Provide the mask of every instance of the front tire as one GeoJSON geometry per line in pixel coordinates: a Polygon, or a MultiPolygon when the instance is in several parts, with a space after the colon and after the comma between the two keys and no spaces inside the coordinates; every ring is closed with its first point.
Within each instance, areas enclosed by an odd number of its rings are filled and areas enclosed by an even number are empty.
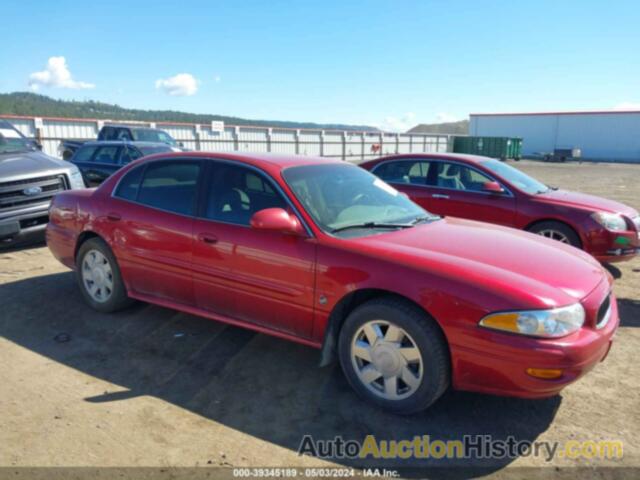
{"type": "Polygon", "coordinates": [[[346,320],[340,333],[338,349],[341,366],[347,379],[354,390],[364,399],[393,413],[408,414],[426,409],[442,395],[450,383],[450,360],[446,341],[437,323],[417,306],[399,298],[385,297],[367,302],[354,310],[346,320]]]}
{"type": "Polygon", "coordinates": [[[534,225],[528,230],[533,233],[571,245],[582,250],[582,244],[578,235],[573,229],[564,223],[553,221],[545,221],[534,225]]]}
{"type": "Polygon", "coordinates": [[[101,312],[110,313],[125,308],[133,302],[127,295],[125,286],[116,260],[109,246],[101,238],[91,238],[83,243],[79,249],[76,258],[76,277],[81,291],[86,302],[94,309],[101,312]]]}

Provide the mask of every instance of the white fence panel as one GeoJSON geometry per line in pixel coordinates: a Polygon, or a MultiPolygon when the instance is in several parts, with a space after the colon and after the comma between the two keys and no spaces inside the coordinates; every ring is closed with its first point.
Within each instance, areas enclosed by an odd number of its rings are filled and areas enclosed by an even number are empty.
{"type": "Polygon", "coordinates": [[[343,140],[344,136],[342,132],[325,132],[323,139],[323,149],[322,156],[340,159],[343,159],[343,140]]]}
{"type": "Polygon", "coordinates": [[[8,120],[27,137],[34,138],[43,143],[43,151],[57,157],[59,142],[66,139],[85,140],[96,139],[100,128],[105,125],[123,125],[155,127],[165,130],[188,149],[206,151],[272,152],[282,154],[295,154],[315,156],[324,156],[352,161],[359,161],[397,153],[446,152],[450,149],[449,135],[416,135],[374,132],[364,132],[329,130],[318,130],[239,126],[226,125],[223,131],[212,130],[210,124],[191,124],[164,122],[115,121],[91,119],[74,119],[19,117],[0,117],[8,120]]]}
{"type": "Polygon", "coordinates": [[[238,151],[255,152],[268,152],[268,129],[260,128],[252,128],[240,127],[238,134],[238,151]]]}
{"type": "Polygon", "coordinates": [[[397,134],[382,134],[382,141],[380,155],[391,155],[397,153],[397,134]]]}
{"type": "Polygon", "coordinates": [[[295,130],[283,129],[273,129],[271,135],[271,152],[282,154],[297,154],[296,150],[297,134],[295,130]]]}
{"type": "Polygon", "coordinates": [[[305,130],[300,132],[299,137],[299,154],[303,155],[314,156],[320,156],[321,154],[320,142],[321,142],[322,131],[305,130]]]}

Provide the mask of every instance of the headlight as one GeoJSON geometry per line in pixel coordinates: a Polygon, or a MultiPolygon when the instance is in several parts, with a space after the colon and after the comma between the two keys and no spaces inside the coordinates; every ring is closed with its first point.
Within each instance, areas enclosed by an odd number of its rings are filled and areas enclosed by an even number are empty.
{"type": "Polygon", "coordinates": [[[591,215],[591,216],[595,221],[608,230],[613,231],[623,231],[627,230],[627,224],[625,220],[621,215],[610,213],[601,212],[597,212],[591,215]]]}
{"type": "Polygon", "coordinates": [[[577,303],[566,307],[547,310],[516,311],[491,314],[483,318],[479,323],[483,327],[530,336],[555,338],[565,336],[578,330],[584,324],[585,312],[581,304],[577,303]]]}
{"type": "Polygon", "coordinates": [[[69,176],[71,189],[80,189],[85,188],[85,184],[81,173],[79,169],[74,165],[69,171],[69,176]]]}

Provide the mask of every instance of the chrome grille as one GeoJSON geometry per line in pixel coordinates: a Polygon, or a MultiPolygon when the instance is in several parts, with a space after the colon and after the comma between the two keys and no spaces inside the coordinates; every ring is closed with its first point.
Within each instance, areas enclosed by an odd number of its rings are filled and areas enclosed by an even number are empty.
{"type": "Polygon", "coordinates": [[[57,193],[67,188],[67,183],[64,175],[61,174],[6,182],[0,182],[0,212],[9,211],[47,202],[57,193]]]}

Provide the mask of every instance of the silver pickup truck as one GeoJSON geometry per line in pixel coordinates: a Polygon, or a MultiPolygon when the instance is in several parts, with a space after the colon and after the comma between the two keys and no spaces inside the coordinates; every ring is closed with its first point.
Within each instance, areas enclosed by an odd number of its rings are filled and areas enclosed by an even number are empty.
{"type": "Polygon", "coordinates": [[[48,210],[51,199],[56,193],[63,190],[84,188],[85,186],[80,172],[76,166],[68,162],[56,159],[41,152],[35,142],[25,137],[7,121],[0,119],[0,248],[42,239],[48,219],[48,210]]]}

